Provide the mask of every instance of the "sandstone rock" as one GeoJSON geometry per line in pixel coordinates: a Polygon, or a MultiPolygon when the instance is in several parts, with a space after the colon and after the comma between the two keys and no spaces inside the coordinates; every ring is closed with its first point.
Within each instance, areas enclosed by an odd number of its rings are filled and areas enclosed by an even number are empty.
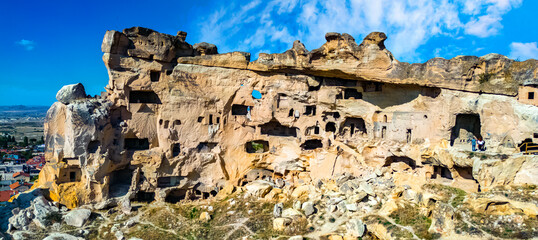
{"type": "Polygon", "coordinates": [[[68,85],[62,87],[58,92],[56,96],[56,99],[60,102],[64,104],[69,104],[74,101],[76,100],[83,99],[87,97],[84,87],[81,83],[76,84],[68,85]]]}
{"type": "Polygon", "coordinates": [[[309,194],[313,191],[314,191],[312,186],[310,185],[301,185],[294,189],[291,195],[293,197],[291,198],[299,199],[303,199],[307,198],[309,194]]]}
{"type": "Polygon", "coordinates": [[[303,240],[304,238],[304,237],[300,235],[295,235],[297,236],[293,236],[288,239],[289,240],[303,240]]]}
{"type": "Polygon", "coordinates": [[[64,220],[68,225],[76,227],[82,227],[86,222],[90,216],[91,215],[91,211],[87,209],[76,209],[72,210],[64,216],[64,220]]]}
{"type": "Polygon", "coordinates": [[[207,221],[211,220],[211,217],[209,213],[207,212],[202,212],[200,215],[200,220],[207,222],[207,221]]]}
{"type": "Polygon", "coordinates": [[[273,221],[273,229],[277,231],[284,231],[288,225],[289,226],[292,222],[293,221],[289,218],[275,218],[273,221]]]}
{"type": "Polygon", "coordinates": [[[263,197],[271,191],[272,187],[272,185],[268,182],[262,180],[258,180],[256,181],[255,181],[246,185],[245,187],[248,193],[254,196],[259,197],[263,197]]]}
{"type": "Polygon", "coordinates": [[[339,235],[331,235],[327,238],[330,240],[343,240],[343,237],[339,235]]]}
{"type": "Polygon", "coordinates": [[[210,44],[205,42],[201,42],[201,43],[194,44],[193,47],[196,51],[198,55],[204,56],[205,55],[209,55],[218,54],[217,48],[214,44],[210,44]]]}
{"type": "Polygon", "coordinates": [[[283,210],[282,215],[283,218],[289,218],[294,219],[303,216],[303,214],[299,211],[295,209],[291,208],[288,208],[283,210]]]}

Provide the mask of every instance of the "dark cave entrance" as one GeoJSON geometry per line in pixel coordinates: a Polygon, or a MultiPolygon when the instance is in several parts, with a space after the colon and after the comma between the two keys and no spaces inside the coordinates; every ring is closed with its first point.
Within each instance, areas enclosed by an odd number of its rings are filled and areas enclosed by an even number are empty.
{"type": "Polygon", "coordinates": [[[257,140],[255,141],[251,141],[246,143],[245,146],[245,151],[248,153],[263,153],[268,151],[269,149],[269,142],[264,140],[257,140]]]}
{"type": "Polygon", "coordinates": [[[457,114],[456,119],[455,126],[452,128],[450,141],[451,147],[455,144],[466,143],[470,139],[474,137],[481,138],[481,131],[480,116],[477,114],[457,114]]]}
{"type": "Polygon", "coordinates": [[[301,148],[304,150],[311,150],[324,147],[323,146],[322,141],[318,139],[313,139],[309,140],[306,140],[302,145],[301,143],[301,148]]]}
{"type": "Polygon", "coordinates": [[[180,201],[185,199],[187,192],[187,190],[183,189],[173,189],[167,194],[165,198],[165,202],[172,203],[174,204],[180,202],[180,201]]]}

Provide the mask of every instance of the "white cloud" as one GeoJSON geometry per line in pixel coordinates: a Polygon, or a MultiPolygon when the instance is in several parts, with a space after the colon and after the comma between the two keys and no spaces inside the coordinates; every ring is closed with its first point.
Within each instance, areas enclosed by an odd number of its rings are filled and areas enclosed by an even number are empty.
{"type": "Polygon", "coordinates": [[[514,59],[523,60],[532,59],[538,59],[538,49],[537,42],[524,43],[518,42],[514,42],[510,44],[510,58],[514,59]]]}
{"type": "Polygon", "coordinates": [[[486,0],[482,1],[478,0],[465,0],[463,12],[469,14],[473,15],[470,21],[465,24],[465,33],[471,35],[484,38],[497,34],[500,29],[502,29],[502,16],[514,8],[521,6],[522,0],[486,0]],[[485,13],[480,13],[485,7],[485,13]]]}
{"type": "Polygon", "coordinates": [[[36,44],[35,43],[34,41],[23,39],[19,40],[14,43],[24,48],[25,50],[30,51],[34,49],[36,44]]]}
{"type": "Polygon", "coordinates": [[[373,31],[383,31],[388,35],[387,45],[397,58],[406,61],[421,61],[421,55],[416,50],[431,38],[437,36],[448,36],[456,39],[468,35],[486,37],[498,34],[502,27],[502,18],[508,11],[521,5],[522,0],[374,0],[283,0],[263,1],[257,0],[245,5],[229,4],[211,15],[201,32],[201,39],[215,43],[219,46],[224,44],[224,49],[258,52],[262,49],[273,49],[276,53],[289,49],[293,40],[301,40],[309,50],[317,48],[325,42],[324,36],[326,32],[346,32],[355,37],[359,43],[366,34],[373,31]]]}

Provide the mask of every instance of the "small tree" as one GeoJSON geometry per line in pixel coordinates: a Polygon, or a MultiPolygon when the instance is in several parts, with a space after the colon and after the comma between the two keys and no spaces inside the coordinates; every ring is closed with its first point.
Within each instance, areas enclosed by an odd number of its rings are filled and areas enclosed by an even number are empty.
{"type": "Polygon", "coordinates": [[[26,136],[25,135],[23,142],[23,146],[25,146],[25,147],[29,145],[29,138],[26,136]]]}

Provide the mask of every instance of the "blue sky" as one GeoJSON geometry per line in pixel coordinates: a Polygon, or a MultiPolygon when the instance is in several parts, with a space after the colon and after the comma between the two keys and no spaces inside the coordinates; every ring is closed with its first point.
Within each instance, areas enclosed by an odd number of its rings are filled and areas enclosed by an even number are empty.
{"type": "Polygon", "coordinates": [[[101,58],[100,44],[106,30],[120,30],[134,26],[143,26],[174,35],[179,30],[188,32],[187,41],[192,44],[203,41],[217,44],[219,52],[240,51],[252,52],[254,60],[260,52],[272,53],[285,51],[290,48],[294,40],[301,40],[309,50],[317,48],[325,42],[324,37],[325,32],[348,32],[359,42],[371,31],[384,31],[388,37],[386,44],[399,61],[422,62],[434,57],[452,58],[458,55],[475,55],[480,56],[490,53],[498,53],[520,60],[538,57],[538,22],[535,17],[538,7],[538,0],[399,0],[315,0],[311,1],[297,0],[212,1],[208,0],[184,1],[99,1],[53,1],[31,0],[27,1],[1,1],[0,6],[0,28],[3,34],[0,40],[0,90],[0,105],[51,105],[55,100],[55,94],[63,85],[82,82],[90,95],[100,94],[108,82],[108,75],[101,58]]]}

